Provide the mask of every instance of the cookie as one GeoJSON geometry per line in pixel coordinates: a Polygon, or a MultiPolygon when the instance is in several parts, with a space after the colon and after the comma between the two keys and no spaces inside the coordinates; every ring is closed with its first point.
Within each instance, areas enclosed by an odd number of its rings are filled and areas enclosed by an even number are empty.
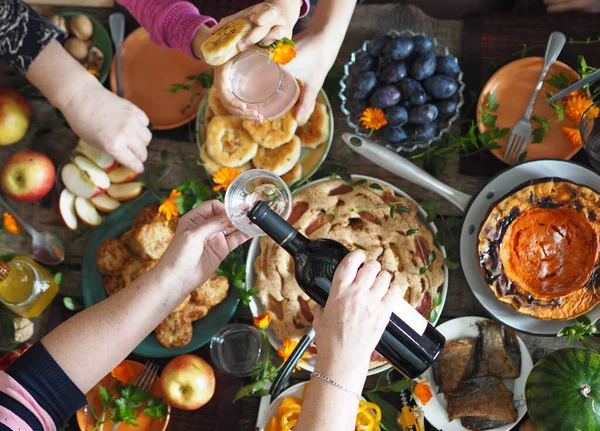
{"type": "Polygon", "coordinates": [[[218,276],[214,273],[203,285],[196,289],[191,294],[191,298],[192,302],[209,307],[214,307],[224,300],[227,295],[229,288],[229,282],[227,276],[218,276]]]}
{"type": "Polygon", "coordinates": [[[209,313],[210,307],[203,305],[193,301],[189,301],[183,309],[184,314],[185,312],[192,322],[199,320],[203,318],[209,313]]]}
{"type": "Polygon", "coordinates": [[[190,318],[182,311],[179,311],[171,313],[155,330],[156,337],[160,344],[168,348],[179,348],[188,345],[191,341],[193,333],[193,330],[190,318]]]}
{"type": "Polygon", "coordinates": [[[289,186],[294,184],[302,179],[303,171],[302,162],[297,162],[291,170],[281,176],[282,180],[289,186]]]}
{"type": "Polygon", "coordinates": [[[130,229],[123,234],[120,239],[121,239],[126,246],[130,253],[134,256],[138,254],[137,250],[137,246],[135,240],[135,235],[132,229],[130,229]]]}
{"type": "Polygon", "coordinates": [[[120,273],[123,267],[124,262],[132,256],[125,243],[120,239],[112,238],[103,242],[98,248],[96,254],[96,261],[99,272],[104,275],[115,275],[120,273]]]}

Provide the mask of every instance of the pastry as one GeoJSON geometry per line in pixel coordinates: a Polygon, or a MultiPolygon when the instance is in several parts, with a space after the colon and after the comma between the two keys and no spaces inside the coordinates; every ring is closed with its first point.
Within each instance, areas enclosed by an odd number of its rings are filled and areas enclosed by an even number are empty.
{"type": "Polygon", "coordinates": [[[292,185],[302,179],[303,171],[302,163],[301,162],[297,162],[291,170],[281,176],[284,182],[288,185],[292,185]]]}
{"type": "Polygon", "coordinates": [[[259,148],[255,156],[252,160],[253,165],[259,169],[264,169],[272,172],[277,175],[282,175],[290,171],[299,161],[301,154],[301,146],[300,141],[297,136],[293,136],[289,142],[275,149],[269,149],[262,147],[259,148]]]}
{"type": "Polygon", "coordinates": [[[177,311],[170,314],[155,330],[157,339],[162,346],[169,348],[178,348],[183,347],[189,344],[192,338],[193,330],[190,318],[182,311],[177,311]]]}
{"type": "Polygon", "coordinates": [[[191,294],[191,300],[197,304],[209,307],[214,307],[223,301],[227,295],[229,287],[229,282],[227,277],[214,274],[203,285],[196,289],[191,294]]]}
{"type": "Polygon", "coordinates": [[[299,137],[303,147],[313,149],[326,142],[329,137],[329,117],[326,105],[317,102],[313,111],[307,123],[296,130],[296,135],[299,137]]]}
{"type": "Polygon", "coordinates": [[[211,87],[208,93],[208,106],[207,111],[205,115],[205,125],[215,116],[229,116],[231,115],[220,100],[214,87],[211,87]],[[210,119],[208,117],[210,113],[210,119]]]}
{"type": "MultiPolygon", "coordinates": [[[[206,150],[206,145],[202,145],[200,152],[200,159],[204,167],[208,173],[212,176],[223,166],[218,163],[212,159],[206,150]]],[[[252,163],[248,162],[243,165],[235,168],[242,172],[243,172],[252,168],[252,163]]]]}
{"type": "Polygon", "coordinates": [[[214,161],[224,166],[235,168],[240,167],[252,160],[258,151],[258,146],[242,126],[243,120],[232,116],[216,116],[211,121],[208,126],[207,132],[206,147],[208,153],[214,161]]]}
{"type": "Polygon", "coordinates": [[[119,239],[112,238],[105,241],[98,247],[96,255],[96,261],[99,272],[104,275],[115,275],[120,273],[126,260],[132,256],[124,242],[119,239]]]}
{"type": "Polygon", "coordinates": [[[283,116],[274,120],[267,120],[260,122],[255,122],[248,120],[243,120],[243,126],[248,132],[254,141],[258,143],[265,148],[271,149],[279,147],[285,144],[291,140],[297,128],[297,122],[291,110],[283,116]]]}
{"type": "Polygon", "coordinates": [[[248,33],[252,28],[252,24],[247,19],[239,19],[225,25],[217,31],[202,43],[201,48],[202,53],[207,64],[214,66],[219,66],[224,64],[231,59],[236,56],[239,52],[237,45],[248,33]]]}
{"type": "Polygon", "coordinates": [[[199,320],[205,317],[210,309],[210,307],[198,303],[193,301],[189,301],[182,310],[189,317],[192,322],[199,320]]]}

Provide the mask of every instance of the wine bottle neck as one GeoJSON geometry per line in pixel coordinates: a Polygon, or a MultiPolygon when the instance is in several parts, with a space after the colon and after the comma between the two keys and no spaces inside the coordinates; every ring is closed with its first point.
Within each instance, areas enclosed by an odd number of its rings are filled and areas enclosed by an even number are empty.
{"type": "Polygon", "coordinates": [[[308,247],[310,240],[304,236],[284,219],[271,209],[266,201],[260,201],[248,212],[247,217],[270,237],[289,253],[293,256],[300,254],[308,247]]]}

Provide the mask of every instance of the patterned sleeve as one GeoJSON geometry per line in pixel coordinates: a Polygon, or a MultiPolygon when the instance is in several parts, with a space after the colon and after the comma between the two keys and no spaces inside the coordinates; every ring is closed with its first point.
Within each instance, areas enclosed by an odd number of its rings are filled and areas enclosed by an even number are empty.
{"type": "Polygon", "coordinates": [[[63,38],[63,33],[21,0],[0,0],[0,59],[14,67],[22,73],[25,74],[33,61],[52,39],[63,38]]]}

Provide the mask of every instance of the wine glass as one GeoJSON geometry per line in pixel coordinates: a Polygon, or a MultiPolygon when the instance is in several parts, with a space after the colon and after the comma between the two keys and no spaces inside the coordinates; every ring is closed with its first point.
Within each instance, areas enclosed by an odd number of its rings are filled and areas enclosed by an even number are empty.
{"type": "Polygon", "coordinates": [[[282,218],[286,219],[290,216],[292,208],[292,199],[291,192],[283,180],[278,176],[269,171],[258,169],[253,169],[244,172],[237,176],[227,189],[224,201],[227,215],[235,227],[239,230],[249,235],[255,236],[264,235],[264,232],[247,218],[247,214],[258,201],[267,201],[271,209],[279,214],[282,218]]]}

